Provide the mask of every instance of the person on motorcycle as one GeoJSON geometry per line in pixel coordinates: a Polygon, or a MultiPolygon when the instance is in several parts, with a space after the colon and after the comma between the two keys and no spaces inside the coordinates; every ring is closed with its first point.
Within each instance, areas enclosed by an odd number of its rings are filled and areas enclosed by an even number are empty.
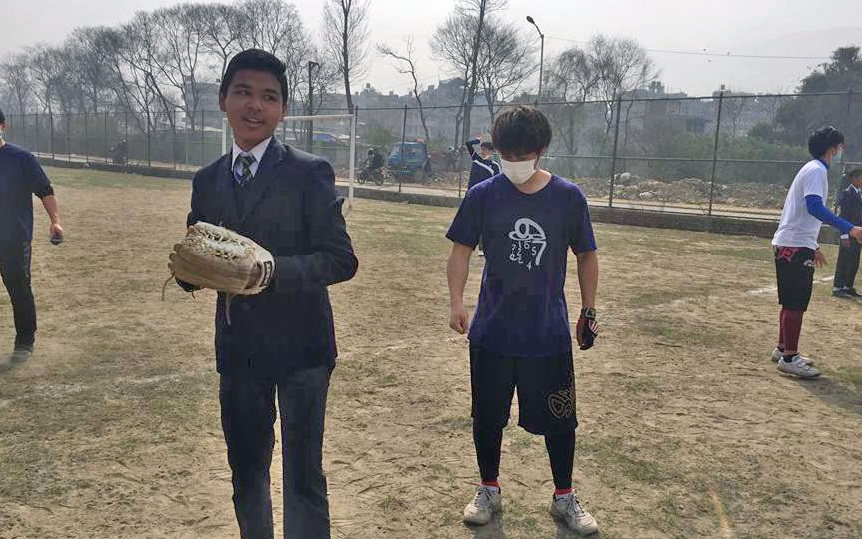
{"type": "Polygon", "coordinates": [[[378,152],[376,148],[373,148],[368,151],[372,152],[369,154],[371,158],[371,169],[378,174],[384,165],[384,158],[382,154],[378,152]]]}
{"type": "Polygon", "coordinates": [[[370,148],[367,153],[367,156],[364,165],[364,167],[359,176],[360,183],[363,183],[368,180],[373,180],[376,185],[383,185],[383,177],[384,157],[374,148],[370,148]]]}

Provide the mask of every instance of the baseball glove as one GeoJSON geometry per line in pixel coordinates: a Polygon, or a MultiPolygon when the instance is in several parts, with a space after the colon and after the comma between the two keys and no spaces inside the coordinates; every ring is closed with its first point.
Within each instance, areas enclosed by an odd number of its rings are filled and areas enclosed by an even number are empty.
{"type": "Polygon", "coordinates": [[[269,285],[273,275],[275,264],[272,254],[252,240],[225,228],[203,222],[199,222],[190,227],[186,236],[182,242],[175,245],[168,266],[172,273],[165,285],[174,278],[197,287],[213,289],[227,294],[226,309],[227,321],[230,325],[230,303],[235,295],[253,295],[261,292],[269,285]]]}

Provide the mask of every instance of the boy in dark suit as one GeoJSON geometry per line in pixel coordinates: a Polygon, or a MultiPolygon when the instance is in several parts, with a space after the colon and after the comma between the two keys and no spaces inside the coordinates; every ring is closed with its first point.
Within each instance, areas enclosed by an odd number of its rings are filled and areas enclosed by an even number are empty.
{"type": "MultiPolygon", "coordinates": [[[[833,295],[840,297],[862,297],[853,286],[859,266],[862,245],[850,239],[849,235],[843,234],[840,241],[840,245],[833,286],[833,295]]],[[[839,195],[838,204],[840,208],[839,216],[849,222],[858,226],[862,225],[862,168],[857,168],[847,172],[846,177],[850,184],[839,195]]]]}
{"type": "MultiPolygon", "coordinates": [[[[284,64],[268,52],[252,49],[236,54],[227,67],[220,86],[220,107],[226,114],[236,140],[231,151],[195,175],[187,226],[202,221],[220,225],[250,238],[272,253],[275,260],[274,274],[267,289],[257,295],[234,297],[231,308],[231,324],[226,323],[225,294],[218,293],[215,326],[216,367],[220,375],[221,418],[232,475],[234,505],[242,539],[274,538],[269,471],[272,456],[277,393],[281,426],[285,538],[330,538],[326,479],[321,465],[325,409],[329,380],[336,356],[333,320],[327,286],[352,279],[358,265],[341,211],[343,200],[336,196],[333,169],[326,160],[280,143],[272,136],[286,110],[287,85],[284,64]]],[[[195,288],[180,282],[187,291],[195,288]]]]}

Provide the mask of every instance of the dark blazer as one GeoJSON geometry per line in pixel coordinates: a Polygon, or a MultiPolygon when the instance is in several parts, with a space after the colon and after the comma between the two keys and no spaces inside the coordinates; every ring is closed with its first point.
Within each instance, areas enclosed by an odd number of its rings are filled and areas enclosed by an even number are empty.
{"type": "Polygon", "coordinates": [[[857,226],[862,226],[862,196],[856,191],[854,186],[850,185],[845,190],[841,192],[839,200],[840,211],[839,216],[844,219],[857,226]]]}
{"type": "Polygon", "coordinates": [[[194,179],[188,225],[201,221],[223,226],[252,239],[272,253],[276,263],[272,284],[259,295],[233,297],[231,305],[231,326],[227,324],[225,312],[226,294],[218,293],[215,323],[216,370],[222,374],[248,373],[257,377],[278,378],[298,369],[334,363],[337,356],[332,311],[326,286],[352,279],[358,267],[341,209],[344,199],[336,196],[334,171],[326,160],[282,144],[273,138],[239,204],[229,153],[198,172],[194,179]]]}

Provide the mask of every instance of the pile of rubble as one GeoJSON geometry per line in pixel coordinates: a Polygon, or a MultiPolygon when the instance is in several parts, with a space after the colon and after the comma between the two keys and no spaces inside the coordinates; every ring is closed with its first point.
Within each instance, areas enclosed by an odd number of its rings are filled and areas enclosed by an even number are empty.
{"type": "MultiPolygon", "coordinates": [[[[626,172],[616,175],[614,185],[614,198],[624,200],[636,200],[683,204],[702,204],[708,202],[711,188],[709,181],[697,178],[690,178],[668,181],[662,181],[651,179],[643,179],[633,174],[626,172]]],[[[716,184],[713,196],[714,203],[724,205],[750,208],[781,209],[786,195],[786,187],[778,184],[750,183],[735,183],[733,184],[716,184]]],[[[609,190],[609,179],[593,178],[582,178],[578,180],[588,197],[607,197],[609,190]]]]}

